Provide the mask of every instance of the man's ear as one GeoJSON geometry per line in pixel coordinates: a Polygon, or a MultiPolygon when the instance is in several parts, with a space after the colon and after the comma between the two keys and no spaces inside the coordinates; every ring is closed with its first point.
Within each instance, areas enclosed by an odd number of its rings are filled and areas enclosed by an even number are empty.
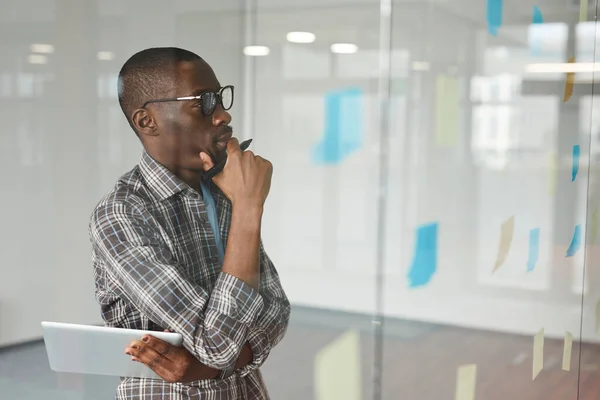
{"type": "Polygon", "coordinates": [[[156,128],[157,128],[156,122],[151,112],[145,108],[141,108],[134,111],[131,119],[134,126],[139,135],[148,136],[157,136],[156,128]]]}

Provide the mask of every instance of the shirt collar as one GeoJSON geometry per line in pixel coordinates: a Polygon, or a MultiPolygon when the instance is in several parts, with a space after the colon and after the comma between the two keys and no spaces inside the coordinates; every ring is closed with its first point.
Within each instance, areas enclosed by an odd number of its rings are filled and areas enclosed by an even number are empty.
{"type": "Polygon", "coordinates": [[[160,201],[164,200],[191,187],[176,176],[164,166],[154,159],[144,150],[139,165],[140,171],[150,191],[152,191],[160,201]]]}

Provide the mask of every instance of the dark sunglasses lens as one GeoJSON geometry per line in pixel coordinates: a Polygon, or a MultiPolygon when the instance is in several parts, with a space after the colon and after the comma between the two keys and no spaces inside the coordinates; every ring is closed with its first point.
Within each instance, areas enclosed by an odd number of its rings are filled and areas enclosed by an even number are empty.
{"type": "Polygon", "coordinates": [[[233,102],[233,88],[231,87],[226,87],[222,90],[221,95],[222,105],[224,110],[228,110],[232,108],[233,102]]]}
{"type": "Polygon", "coordinates": [[[217,103],[217,98],[216,94],[211,92],[208,92],[203,94],[202,99],[202,110],[205,115],[210,115],[213,113],[217,103]]]}

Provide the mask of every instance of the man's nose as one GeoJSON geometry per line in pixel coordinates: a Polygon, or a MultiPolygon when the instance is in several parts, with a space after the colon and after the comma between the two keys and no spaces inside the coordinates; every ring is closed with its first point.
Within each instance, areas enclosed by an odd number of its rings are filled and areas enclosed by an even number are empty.
{"type": "Polygon", "coordinates": [[[215,111],[213,115],[213,124],[216,126],[224,125],[228,125],[231,121],[232,117],[231,116],[228,112],[223,109],[221,105],[218,105],[215,110],[215,111]]]}

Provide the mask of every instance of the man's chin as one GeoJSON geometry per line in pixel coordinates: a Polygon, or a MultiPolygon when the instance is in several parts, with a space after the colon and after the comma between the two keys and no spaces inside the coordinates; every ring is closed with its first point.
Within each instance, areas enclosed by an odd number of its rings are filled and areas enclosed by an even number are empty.
{"type": "Polygon", "coordinates": [[[216,152],[213,158],[213,162],[216,164],[217,164],[225,160],[226,160],[227,156],[226,147],[226,143],[225,146],[223,148],[219,147],[218,147],[216,152]]]}

